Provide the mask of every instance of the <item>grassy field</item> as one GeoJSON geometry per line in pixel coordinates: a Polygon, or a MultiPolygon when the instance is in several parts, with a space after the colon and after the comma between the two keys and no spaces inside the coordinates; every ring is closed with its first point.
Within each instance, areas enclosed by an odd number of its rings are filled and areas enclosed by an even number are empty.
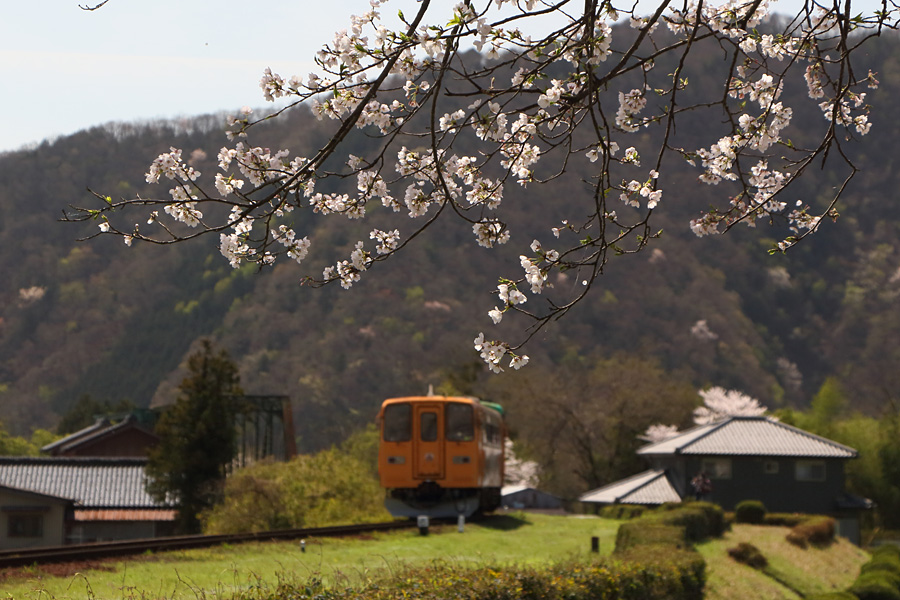
{"type": "MultiPolygon", "coordinates": [[[[160,599],[229,600],[256,586],[273,587],[281,580],[305,581],[314,576],[331,585],[344,586],[384,576],[407,566],[439,560],[463,566],[510,564],[545,564],[574,558],[590,559],[590,537],[599,536],[601,555],[611,554],[619,521],[587,517],[563,517],[534,514],[501,515],[479,524],[469,523],[461,535],[454,526],[435,527],[425,538],[415,530],[377,534],[349,539],[309,540],[304,553],[297,542],[259,543],[145,555],[124,561],[108,561],[44,570],[34,568],[0,573],[0,599],[33,600],[155,600],[160,599]]],[[[707,561],[707,600],[741,599],[746,600],[795,599],[812,592],[847,588],[868,555],[843,539],[826,548],[799,549],[785,542],[786,528],[737,525],[721,539],[708,541],[697,547],[707,561]],[[770,562],[766,570],[760,572],[731,560],[726,550],[744,541],[754,544],[770,562]]]]}
{"type": "Polygon", "coordinates": [[[706,600],[747,599],[761,600],[794,599],[813,593],[847,589],[858,574],[860,566],[868,560],[868,555],[857,547],[841,538],[826,548],[814,548],[801,549],[786,542],[787,528],[736,524],[722,539],[711,540],[697,546],[707,563],[708,577],[705,596],[706,600]],[[728,556],[727,549],[737,546],[741,541],[755,545],[769,561],[769,566],[762,571],[737,563],[728,556]]]}
{"type": "Polygon", "coordinates": [[[423,537],[415,530],[370,535],[364,538],[309,540],[304,554],[298,542],[254,543],[140,556],[126,561],[112,561],[87,565],[82,570],[56,575],[35,569],[19,571],[0,580],[0,598],[22,600],[216,599],[230,599],[240,590],[259,585],[274,586],[280,578],[303,581],[310,577],[320,577],[331,584],[348,585],[411,564],[440,560],[467,565],[506,564],[539,564],[579,557],[589,558],[591,536],[600,537],[601,554],[610,554],[619,522],[591,517],[557,517],[534,514],[514,514],[494,517],[479,524],[467,523],[463,534],[458,533],[455,525],[432,528],[431,534],[423,537]]]}

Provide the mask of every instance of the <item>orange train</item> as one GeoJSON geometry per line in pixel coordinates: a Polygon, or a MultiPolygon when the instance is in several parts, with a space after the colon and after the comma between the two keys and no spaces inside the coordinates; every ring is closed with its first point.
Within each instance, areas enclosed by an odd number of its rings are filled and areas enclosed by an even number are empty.
{"type": "Polygon", "coordinates": [[[502,406],[469,397],[418,396],[393,398],[384,401],[378,416],[380,435],[378,470],[381,484],[386,490],[385,506],[392,515],[400,517],[427,515],[434,518],[445,518],[491,511],[500,506],[500,492],[503,480],[505,429],[502,406]]]}

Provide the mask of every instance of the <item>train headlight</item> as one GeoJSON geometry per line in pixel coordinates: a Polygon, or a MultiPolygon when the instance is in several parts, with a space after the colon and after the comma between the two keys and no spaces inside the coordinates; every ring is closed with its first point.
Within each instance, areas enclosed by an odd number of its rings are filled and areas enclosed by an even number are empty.
{"type": "Polygon", "coordinates": [[[405,464],[405,457],[403,456],[389,456],[387,459],[388,464],[405,464]]]}
{"type": "Polygon", "coordinates": [[[453,464],[469,464],[471,461],[471,457],[469,456],[454,456],[452,460],[453,464]]]}

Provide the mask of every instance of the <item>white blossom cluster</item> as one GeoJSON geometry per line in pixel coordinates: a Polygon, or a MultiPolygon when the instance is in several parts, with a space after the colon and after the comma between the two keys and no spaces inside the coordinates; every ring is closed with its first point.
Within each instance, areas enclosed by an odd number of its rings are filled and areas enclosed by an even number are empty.
{"type": "MultiPolygon", "coordinates": [[[[415,15],[399,15],[399,25],[389,25],[380,14],[388,0],[370,0],[368,11],[355,16],[316,54],[314,72],[286,77],[266,67],[259,82],[264,100],[286,99],[309,110],[317,119],[334,121],[334,138],[313,154],[301,156],[248,143],[252,128],[278,114],[256,118],[248,107],[226,121],[229,144],[217,153],[218,171],[208,186],[174,146],[154,160],[146,175],[146,183],[173,182],[167,197],[114,202],[106,196],[102,208],[86,211],[85,218],[98,221],[100,233],[120,235],[129,246],[134,239],[169,243],[209,232],[218,233],[220,252],[235,269],[246,261],[265,267],[283,256],[298,263],[308,258],[312,240],[297,233],[310,213],[361,220],[380,210],[385,218],[410,218],[411,227],[368,228],[369,238],[349,242],[341,259],[324,269],[316,284],[335,282],[348,289],[378,262],[390,257],[439,218],[461,218],[479,246],[490,248],[510,242],[513,234],[501,211],[510,188],[525,197],[531,185],[565,176],[570,157],[586,157],[596,172],[585,184],[591,203],[587,218],[579,207],[561,226],[548,227],[560,249],[544,249],[537,240],[519,258],[518,276],[500,278],[495,292],[499,301],[487,315],[497,325],[510,310],[547,324],[586,292],[562,302],[547,290],[553,273],[574,272],[587,289],[601,271],[609,253],[633,253],[647,246],[651,215],[662,205],[665,155],[676,153],[698,168],[698,181],[721,187],[725,200],[689,223],[696,235],[710,235],[741,221],[749,225],[777,217],[790,226],[792,235],[778,244],[782,251],[818,227],[828,212],[800,203],[790,207],[782,197],[805,163],[828,152],[830,141],[812,150],[796,149],[785,140],[796,110],[781,99],[786,80],[803,77],[810,101],[824,115],[823,128],[838,127],[860,137],[870,131],[868,95],[861,87],[878,87],[874,73],[855,81],[838,32],[875,31],[897,12],[847,21],[841,14],[816,6],[779,33],[764,32],[769,0],[691,1],[646,15],[604,3],[595,14],[581,14],[535,0],[467,0],[450,6],[418,2],[415,15]],[[681,66],[693,41],[708,37],[734,60],[722,97],[685,108],[681,94],[690,84],[681,66]],[[710,110],[729,130],[710,128],[709,141],[697,150],[677,147],[671,139],[655,150],[647,146],[653,136],[677,132],[676,121],[687,110],[710,110]],[[115,228],[111,211],[130,204],[155,207],[144,230],[115,228]],[[364,157],[342,154],[343,142],[353,129],[363,130],[375,149],[364,157]],[[676,72],[662,73],[652,68],[667,54],[680,58],[676,72]],[[549,35],[538,24],[549,11],[563,20],[549,35]],[[613,40],[613,25],[623,17],[634,31],[613,40]],[[209,205],[231,207],[226,221],[212,222],[223,214],[209,205]],[[606,203],[618,200],[630,208],[619,214],[606,203]],[[481,55],[470,64],[463,51],[474,47],[481,55]],[[546,298],[527,305],[528,293],[546,298]],[[669,30],[655,38],[660,24],[669,30]]],[[[474,347],[494,372],[508,354],[511,368],[521,368],[529,359],[514,352],[520,347],[478,336],[474,347]]],[[[575,208],[578,198],[566,198],[559,202],[575,208]]]]}
{"type": "Polygon", "coordinates": [[[706,425],[730,416],[762,416],[769,410],[757,400],[736,390],[729,390],[719,387],[712,387],[706,390],[700,390],[699,393],[703,400],[704,404],[694,410],[694,422],[698,425],[706,425]]]}
{"type": "MultiPolygon", "coordinates": [[[[705,390],[699,390],[699,394],[703,400],[703,405],[695,409],[693,413],[693,420],[696,425],[708,425],[729,417],[738,416],[763,416],[769,410],[755,399],[737,390],[727,390],[721,387],[712,387],[705,390]]],[[[673,437],[679,433],[677,425],[653,424],[638,438],[651,443],[657,443],[673,437]]]]}

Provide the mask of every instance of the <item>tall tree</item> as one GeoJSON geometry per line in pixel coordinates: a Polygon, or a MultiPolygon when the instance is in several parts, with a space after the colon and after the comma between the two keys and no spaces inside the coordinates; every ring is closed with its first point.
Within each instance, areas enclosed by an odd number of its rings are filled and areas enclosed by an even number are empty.
{"type": "Polygon", "coordinates": [[[178,504],[179,516],[178,527],[184,532],[200,532],[199,514],[221,498],[226,471],[236,453],[236,434],[235,425],[236,397],[242,394],[237,367],[225,350],[214,351],[210,340],[203,340],[201,348],[188,358],[188,374],[180,384],[178,399],[162,415],[155,429],[161,442],[150,454],[147,468],[149,493],[159,500],[171,499],[178,504]]]}

